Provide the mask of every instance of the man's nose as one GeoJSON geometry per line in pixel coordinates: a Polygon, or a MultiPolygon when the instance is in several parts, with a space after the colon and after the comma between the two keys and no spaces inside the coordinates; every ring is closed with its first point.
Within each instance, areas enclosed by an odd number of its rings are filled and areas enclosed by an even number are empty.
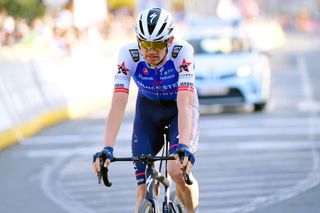
{"type": "Polygon", "coordinates": [[[150,53],[157,53],[157,50],[153,47],[152,47],[147,51],[150,53]]]}

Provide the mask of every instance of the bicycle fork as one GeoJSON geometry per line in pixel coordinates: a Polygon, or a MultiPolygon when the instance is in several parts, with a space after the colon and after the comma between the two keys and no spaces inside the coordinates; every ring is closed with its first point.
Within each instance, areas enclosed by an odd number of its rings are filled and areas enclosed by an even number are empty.
{"type": "Polygon", "coordinates": [[[170,192],[169,188],[170,184],[170,181],[159,173],[158,171],[154,169],[154,164],[152,163],[147,166],[146,173],[146,199],[150,201],[153,205],[155,210],[154,212],[156,213],[160,213],[158,205],[158,202],[156,201],[157,193],[155,189],[156,185],[156,181],[160,182],[164,185],[165,189],[165,194],[162,211],[164,213],[171,213],[169,209],[173,209],[173,205],[170,201],[170,192]]]}
{"type": "Polygon", "coordinates": [[[156,185],[156,179],[158,175],[158,172],[155,170],[154,165],[153,163],[149,163],[146,170],[146,194],[145,198],[151,202],[153,204],[154,210],[155,213],[160,213],[159,210],[157,202],[155,198],[157,197],[157,193],[155,189],[156,185]]]}

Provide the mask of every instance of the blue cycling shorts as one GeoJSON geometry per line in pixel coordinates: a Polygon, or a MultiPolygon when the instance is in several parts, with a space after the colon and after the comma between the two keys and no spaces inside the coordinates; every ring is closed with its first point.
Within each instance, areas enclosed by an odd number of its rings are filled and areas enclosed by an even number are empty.
{"type": "MultiPolygon", "coordinates": [[[[164,144],[164,138],[162,130],[163,123],[169,124],[169,137],[170,143],[169,154],[174,154],[179,142],[178,135],[178,114],[177,103],[173,101],[158,102],[152,101],[139,93],[137,98],[132,139],[132,155],[135,156],[146,155],[150,154],[154,157],[161,150],[164,144]]],[[[195,152],[197,147],[198,135],[198,124],[199,116],[198,105],[196,104],[193,111],[193,128],[190,145],[190,148],[195,152]]],[[[145,184],[145,173],[146,165],[139,162],[133,162],[137,184],[145,184]]]]}

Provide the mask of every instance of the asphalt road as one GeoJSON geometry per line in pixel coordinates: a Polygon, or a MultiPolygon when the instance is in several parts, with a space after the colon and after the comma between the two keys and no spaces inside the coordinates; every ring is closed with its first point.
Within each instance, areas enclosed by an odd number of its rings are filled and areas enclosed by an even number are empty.
{"type": "MultiPolygon", "coordinates": [[[[200,122],[201,132],[194,173],[200,184],[200,212],[207,213],[257,212],[271,212],[265,208],[276,207],[279,203],[291,200],[303,201],[304,194],[318,185],[320,181],[319,145],[320,141],[320,85],[320,74],[317,69],[320,65],[320,38],[316,35],[290,35],[288,43],[285,48],[271,53],[272,81],[272,98],[264,113],[251,113],[247,108],[234,111],[227,110],[210,114],[202,114],[200,122]]],[[[0,152],[0,212],[6,213],[21,212],[69,213],[106,212],[114,213],[132,212],[135,198],[135,180],[130,162],[113,164],[110,169],[110,177],[114,185],[109,189],[97,184],[97,180],[91,169],[91,155],[101,148],[105,110],[91,114],[86,118],[65,122],[45,130],[33,137],[25,140],[17,145],[0,152]]],[[[130,155],[130,141],[133,113],[129,110],[121,128],[115,150],[115,156],[130,155]]],[[[312,210],[305,209],[307,213],[318,212],[320,204],[312,210]]],[[[288,212],[284,208],[277,212],[288,212]]]]}

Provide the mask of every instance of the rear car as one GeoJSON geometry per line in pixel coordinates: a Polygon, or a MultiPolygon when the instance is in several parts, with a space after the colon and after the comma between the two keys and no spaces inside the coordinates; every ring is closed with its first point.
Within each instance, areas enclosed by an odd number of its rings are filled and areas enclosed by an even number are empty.
{"type": "Polygon", "coordinates": [[[253,105],[255,111],[262,111],[265,107],[269,99],[270,91],[270,81],[271,75],[269,61],[268,57],[256,50],[250,38],[244,33],[240,33],[236,29],[226,32],[222,32],[209,34],[209,33],[193,35],[186,40],[194,47],[195,53],[195,66],[196,80],[195,85],[197,89],[199,98],[200,105],[220,105],[225,106],[234,105],[249,104],[253,105]]]}

